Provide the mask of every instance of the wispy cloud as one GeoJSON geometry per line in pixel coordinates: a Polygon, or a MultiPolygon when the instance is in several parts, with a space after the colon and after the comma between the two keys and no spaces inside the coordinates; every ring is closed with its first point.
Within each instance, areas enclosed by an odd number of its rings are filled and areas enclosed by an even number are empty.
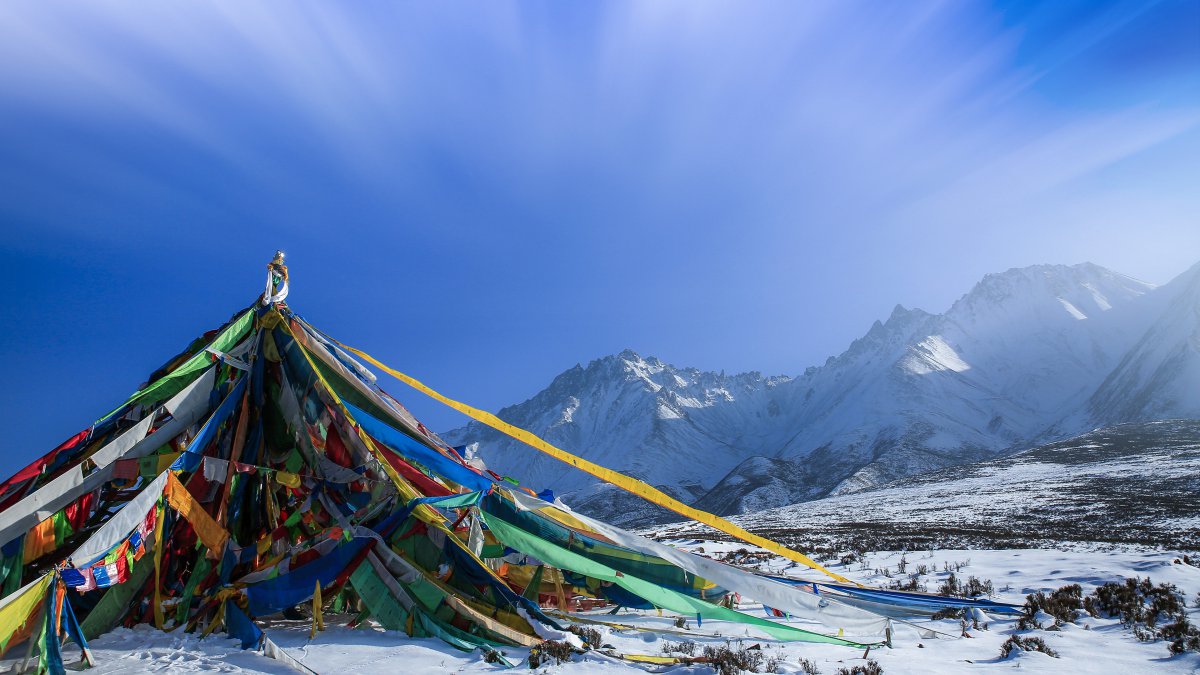
{"type": "MultiPolygon", "coordinates": [[[[1163,6],[1022,4],[801,2],[797,3],[646,2],[582,3],[124,3],[62,4],[18,1],[0,3],[0,112],[7,159],[0,177],[11,188],[0,204],[5,213],[38,214],[38,226],[97,237],[84,218],[108,210],[134,235],[145,236],[154,218],[245,220],[299,232],[329,227],[388,246],[415,241],[434,258],[464,258],[463,270],[451,280],[497,296],[538,293],[538,302],[566,304],[561,286],[534,283],[530,267],[581,278],[573,294],[599,306],[611,301],[614,275],[666,295],[685,277],[698,297],[753,311],[780,313],[772,290],[816,283],[852,259],[866,279],[953,255],[970,273],[1043,259],[1054,215],[1102,196],[1087,180],[1109,171],[1138,184],[1120,210],[1127,214],[1156,201],[1146,182],[1187,168],[1176,154],[1135,169],[1121,166],[1194,133],[1200,117],[1200,94],[1172,68],[1121,87],[1107,80],[1103,55],[1164,11],[1163,6]],[[951,249],[949,233],[967,228],[994,245],[951,249]],[[91,200],[49,202],[62,185],[91,200]],[[652,265],[631,250],[661,254],[652,265]],[[691,276],[698,267],[724,273],[691,276]]],[[[1185,241],[1200,198],[1172,194],[1169,230],[1185,241]]],[[[1115,229],[1108,238],[1052,254],[1069,261],[1124,247],[1115,229]]],[[[942,284],[918,279],[933,294],[942,284]]]]}

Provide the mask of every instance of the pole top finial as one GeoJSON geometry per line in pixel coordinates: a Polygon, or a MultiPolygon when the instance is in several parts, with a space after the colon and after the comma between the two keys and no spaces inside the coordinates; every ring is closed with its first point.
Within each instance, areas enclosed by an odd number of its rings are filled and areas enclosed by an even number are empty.
{"type": "Polygon", "coordinates": [[[262,298],[262,304],[266,306],[277,303],[282,303],[287,296],[289,278],[288,269],[285,263],[285,253],[281,250],[277,250],[272,260],[267,265],[267,276],[266,289],[262,298]]]}
{"type": "Polygon", "coordinates": [[[287,267],[285,263],[285,253],[281,250],[276,250],[274,257],[267,265],[268,270],[280,275],[285,282],[288,278],[288,274],[287,267]]]}

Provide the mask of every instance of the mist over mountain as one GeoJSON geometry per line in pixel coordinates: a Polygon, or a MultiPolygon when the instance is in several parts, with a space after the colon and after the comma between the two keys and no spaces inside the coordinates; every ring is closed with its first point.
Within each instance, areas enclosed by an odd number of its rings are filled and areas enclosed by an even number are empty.
{"type": "MultiPolygon", "coordinates": [[[[898,306],[840,354],[796,376],[730,375],[676,367],[629,350],[566,370],[530,400],[499,410],[499,416],[583,457],[637,477],[703,509],[722,514],[750,512],[826,496],[853,493],[937,469],[987,459],[1096,428],[1131,422],[1200,418],[1200,264],[1159,288],[1090,263],[1019,268],[987,275],[941,315],[898,306]]],[[[643,523],[657,515],[654,508],[520,443],[473,423],[445,434],[447,440],[483,458],[494,471],[519,477],[530,486],[551,488],[582,509],[628,524],[643,523]]]]}

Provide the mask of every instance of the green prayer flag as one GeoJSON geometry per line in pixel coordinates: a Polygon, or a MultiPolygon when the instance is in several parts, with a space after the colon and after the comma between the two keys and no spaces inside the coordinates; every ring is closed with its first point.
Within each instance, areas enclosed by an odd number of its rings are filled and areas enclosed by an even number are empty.
{"type": "Polygon", "coordinates": [[[208,575],[211,569],[211,563],[205,555],[202,553],[197,556],[197,561],[185,587],[184,591],[176,608],[176,624],[182,624],[186,621],[197,585],[208,575]]]}
{"type": "Polygon", "coordinates": [[[227,351],[243,339],[254,323],[255,313],[254,309],[248,309],[232,322],[204,349],[193,355],[181,365],[162,377],[135,393],[126,401],[102,418],[106,418],[132,403],[157,403],[179,392],[193,380],[192,376],[206,368],[211,362],[207,352],[209,348],[223,352],[227,351]]]}
{"type": "Polygon", "coordinates": [[[52,517],[56,544],[60,546],[74,533],[74,529],[67,518],[65,509],[54,513],[52,517]]]}
{"type": "Polygon", "coordinates": [[[556,567],[614,583],[657,606],[691,616],[730,621],[757,627],[776,639],[836,644],[866,648],[867,644],[805,630],[777,623],[707,602],[657,585],[615,570],[571,551],[548,542],[493,515],[482,513],[484,520],[495,536],[509,547],[535,557],[556,567]]]}

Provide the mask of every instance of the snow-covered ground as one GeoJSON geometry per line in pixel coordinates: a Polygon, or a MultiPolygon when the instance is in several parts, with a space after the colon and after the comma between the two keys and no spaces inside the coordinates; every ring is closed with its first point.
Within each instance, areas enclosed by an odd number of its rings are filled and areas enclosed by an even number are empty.
{"type": "MultiPolygon", "coordinates": [[[[968,629],[970,638],[959,637],[961,629],[957,620],[925,621],[896,626],[893,647],[872,650],[869,656],[889,674],[983,672],[1020,668],[1022,672],[1089,673],[1200,672],[1200,653],[1171,657],[1164,642],[1140,642],[1114,619],[1084,617],[1060,631],[1033,631],[1059,653],[1059,659],[1030,651],[999,660],[1000,645],[1015,632],[1014,621],[991,618],[985,630],[968,629]]],[[[835,570],[871,585],[884,585],[898,577],[896,568],[903,555],[910,574],[923,564],[932,570],[922,578],[932,590],[947,577],[946,566],[964,562],[958,577],[974,576],[994,582],[996,600],[1021,603],[1027,594],[1078,582],[1086,593],[1099,584],[1135,575],[1177,585],[1192,605],[1200,588],[1200,569],[1180,563],[1179,554],[1128,547],[1095,549],[1077,545],[1071,550],[1033,549],[985,550],[946,550],[868,553],[865,561],[833,566],[835,570]]],[[[434,639],[417,639],[372,627],[349,629],[342,625],[346,617],[328,617],[330,628],[310,641],[306,622],[278,621],[266,626],[268,636],[315,673],[420,673],[501,671],[502,666],[485,662],[479,653],[461,653],[434,639]]],[[[165,634],[145,626],[134,629],[120,629],[92,641],[97,666],[92,672],[99,674],[156,672],[293,673],[285,664],[240,649],[238,643],[216,635],[202,640],[193,635],[165,634]]],[[[822,673],[832,675],[842,668],[865,663],[861,651],[838,646],[775,642],[737,625],[707,620],[701,627],[689,618],[686,636],[595,626],[604,634],[604,641],[620,653],[661,655],[669,642],[693,641],[702,646],[740,639],[742,646],[761,645],[765,662],[774,660],[777,673],[801,673],[800,659],[810,659],[822,673]]],[[[570,664],[544,666],[538,671],[564,674],[638,672],[648,669],[593,652],[576,656],[570,664]]],[[[599,612],[587,616],[595,620],[638,627],[674,629],[674,615],[627,611],[614,616],[599,612]]],[[[689,540],[675,544],[716,556],[744,547],[738,544],[689,540]]],[[[766,558],[762,568],[796,574],[781,558],[766,558]]],[[[707,665],[673,666],[672,672],[711,672],[707,665]]],[[[504,653],[515,662],[527,658],[528,650],[508,649],[504,653]]],[[[20,647],[0,664],[0,669],[11,669],[20,647]]],[[[762,607],[745,601],[741,609],[757,613],[762,607]]],[[[1192,622],[1200,621],[1200,609],[1190,608],[1192,622]]],[[[67,646],[65,655],[73,659],[78,653],[67,646]]]]}

